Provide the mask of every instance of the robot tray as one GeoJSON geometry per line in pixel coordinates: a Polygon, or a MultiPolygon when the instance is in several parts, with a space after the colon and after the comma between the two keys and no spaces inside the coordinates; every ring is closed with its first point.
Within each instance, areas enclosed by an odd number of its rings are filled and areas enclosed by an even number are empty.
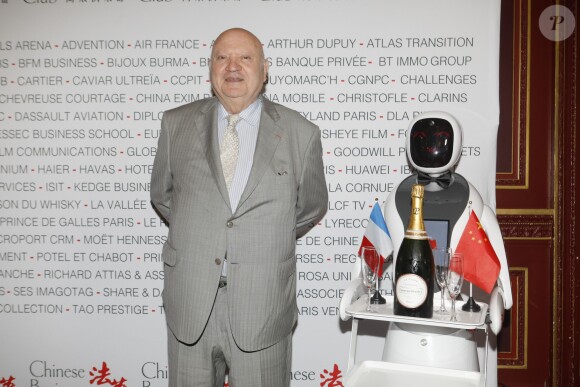
{"type": "MultiPolygon", "coordinates": [[[[429,319],[394,315],[393,308],[394,301],[392,296],[386,298],[386,304],[380,305],[374,305],[373,307],[376,312],[370,312],[366,311],[366,307],[368,299],[368,296],[362,296],[347,308],[345,312],[357,319],[362,319],[388,321],[413,324],[462,329],[485,329],[485,319],[488,308],[488,304],[480,302],[477,303],[481,306],[481,311],[477,312],[466,312],[461,310],[463,303],[459,301],[456,303],[457,321],[450,321],[450,315],[438,315],[434,313],[433,317],[429,319]]],[[[446,308],[450,311],[451,305],[446,303],[446,308]]],[[[438,300],[435,300],[435,305],[439,304],[438,300]]]]}

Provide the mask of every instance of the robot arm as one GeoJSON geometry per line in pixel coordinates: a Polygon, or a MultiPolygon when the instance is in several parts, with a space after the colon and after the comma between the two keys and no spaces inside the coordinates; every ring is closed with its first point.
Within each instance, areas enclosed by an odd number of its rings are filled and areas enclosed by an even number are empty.
{"type": "Polygon", "coordinates": [[[491,294],[489,305],[490,323],[491,330],[497,335],[501,329],[504,315],[504,310],[511,308],[513,301],[511,291],[511,285],[506,255],[501,233],[497,219],[490,207],[484,205],[481,221],[499,260],[501,266],[499,276],[497,282],[498,286],[494,288],[491,294]]]}
{"type": "Polygon", "coordinates": [[[513,303],[511,291],[511,285],[509,275],[509,269],[506,256],[505,249],[501,233],[497,219],[493,211],[486,205],[484,205],[481,222],[500,262],[501,267],[498,279],[498,285],[501,290],[500,292],[503,300],[503,305],[505,309],[510,309],[513,303]]]}
{"type": "Polygon", "coordinates": [[[359,298],[366,293],[366,290],[362,283],[362,278],[360,268],[360,264],[357,259],[357,263],[352,273],[353,280],[349,283],[345,289],[343,294],[340,300],[339,307],[339,313],[340,317],[343,321],[347,321],[351,316],[346,312],[346,308],[359,298]]]}

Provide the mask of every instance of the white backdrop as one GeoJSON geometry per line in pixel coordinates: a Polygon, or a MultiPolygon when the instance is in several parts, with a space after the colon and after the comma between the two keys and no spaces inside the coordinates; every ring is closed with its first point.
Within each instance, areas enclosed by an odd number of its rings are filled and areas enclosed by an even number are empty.
{"type": "MultiPolygon", "coordinates": [[[[210,95],[208,60],[213,39],[223,30],[237,25],[253,31],[262,41],[271,64],[266,97],[295,109],[321,127],[330,200],[328,214],[318,227],[300,241],[297,252],[299,321],[294,337],[292,386],[341,386],[346,366],[350,324],[338,321],[338,301],[347,282],[374,200],[383,201],[396,183],[410,173],[404,153],[404,133],[413,115],[425,110],[445,110],[455,115],[465,129],[463,157],[458,168],[480,191],[491,208],[495,207],[494,183],[498,102],[499,1],[429,0],[394,1],[268,0],[211,1],[0,0],[0,386],[165,386],[167,381],[166,336],[161,296],[163,274],[160,253],[167,232],[149,205],[149,181],[162,111],[210,95]]],[[[359,341],[359,358],[378,358],[382,348],[380,326],[372,326],[359,341]]]]}

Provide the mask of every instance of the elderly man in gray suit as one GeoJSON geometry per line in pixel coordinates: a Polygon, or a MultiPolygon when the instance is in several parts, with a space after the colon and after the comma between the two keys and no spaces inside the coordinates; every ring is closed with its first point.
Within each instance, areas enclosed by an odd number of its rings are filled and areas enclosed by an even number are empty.
{"type": "Polygon", "coordinates": [[[260,41],[248,31],[238,28],[224,31],[215,41],[211,55],[211,84],[215,96],[164,112],[151,181],[151,197],[153,205],[169,225],[169,236],[163,248],[165,276],[163,299],[168,326],[169,368],[170,387],[202,386],[223,387],[226,373],[231,387],[281,387],[289,385],[291,361],[291,333],[297,319],[295,241],[316,225],[326,212],[328,196],[323,169],[320,130],[296,112],[269,101],[260,94],[266,81],[268,66],[260,41]]]}

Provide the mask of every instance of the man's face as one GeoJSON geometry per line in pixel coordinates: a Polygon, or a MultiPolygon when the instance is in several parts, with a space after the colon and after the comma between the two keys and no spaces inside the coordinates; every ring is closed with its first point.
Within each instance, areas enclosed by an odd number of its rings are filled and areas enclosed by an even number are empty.
{"type": "Polygon", "coordinates": [[[213,89],[218,98],[230,113],[238,113],[252,103],[260,93],[266,80],[268,65],[264,59],[261,45],[255,36],[244,30],[235,29],[226,31],[219,36],[215,43],[212,51],[210,76],[213,89]]]}

